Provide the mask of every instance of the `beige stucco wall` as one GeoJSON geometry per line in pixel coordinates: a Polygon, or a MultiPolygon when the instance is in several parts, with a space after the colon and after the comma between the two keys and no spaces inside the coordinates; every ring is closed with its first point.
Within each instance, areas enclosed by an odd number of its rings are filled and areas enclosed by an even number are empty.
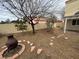
{"type": "MultiPolygon", "coordinates": [[[[20,32],[22,31],[17,31],[16,27],[15,29],[15,24],[0,24],[0,33],[4,33],[2,34],[9,33],[15,33],[20,32]]],[[[45,21],[44,23],[37,23],[39,24],[35,25],[35,29],[38,30],[39,29],[43,29],[47,28],[45,21]]],[[[62,23],[55,23],[54,26],[55,28],[59,26],[60,27],[62,27],[62,23]]],[[[31,31],[32,30],[31,25],[27,24],[28,25],[27,30],[27,31],[31,31]]]]}
{"type": "Polygon", "coordinates": [[[66,5],[65,12],[65,16],[69,16],[74,15],[75,12],[79,11],[79,0],[76,0],[70,3],[67,3],[66,5]]]}
{"type": "Polygon", "coordinates": [[[68,20],[67,23],[67,30],[75,30],[79,31],[79,25],[72,25],[72,20],[68,20]]]}
{"type": "MultiPolygon", "coordinates": [[[[17,31],[16,27],[15,29],[15,24],[0,24],[0,33],[6,34],[9,33],[17,33],[22,31],[17,31]]],[[[43,29],[47,27],[46,24],[47,23],[40,23],[36,25],[35,24],[35,29],[38,30],[39,29],[43,29]]],[[[26,31],[31,31],[32,30],[31,25],[27,24],[28,26],[26,31]]]]}
{"type": "Polygon", "coordinates": [[[63,28],[64,27],[64,23],[62,22],[56,22],[58,23],[54,23],[54,28],[63,28]]]}

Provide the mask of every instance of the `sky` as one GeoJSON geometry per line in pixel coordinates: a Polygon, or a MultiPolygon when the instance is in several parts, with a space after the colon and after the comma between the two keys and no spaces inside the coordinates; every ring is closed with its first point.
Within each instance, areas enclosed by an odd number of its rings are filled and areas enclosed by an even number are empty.
{"type": "MultiPolygon", "coordinates": [[[[6,19],[15,20],[17,19],[14,15],[10,13],[7,9],[2,6],[1,7],[1,2],[0,4],[0,21],[3,21],[1,20],[5,21],[6,19]]],[[[58,12],[61,12],[61,9],[62,11],[65,6],[65,0],[58,0],[57,4],[55,5],[57,5],[55,9],[55,10],[59,11],[53,14],[59,19],[63,18],[62,17],[62,15],[58,12]]],[[[51,11],[53,9],[52,7],[51,11]]]]}
{"type": "Polygon", "coordinates": [[[2,6],[1,5],[0,3],[0,22],[1,20],[5,21],[7,19],[14,20],[18,19],[6,9],[2,6]]]}

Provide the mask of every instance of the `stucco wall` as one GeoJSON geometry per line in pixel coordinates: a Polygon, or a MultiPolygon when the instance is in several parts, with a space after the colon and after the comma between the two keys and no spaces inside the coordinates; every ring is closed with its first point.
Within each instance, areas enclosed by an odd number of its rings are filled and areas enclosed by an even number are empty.
{"type": "MultiPolygon", "coordinates": [[[[8,33],[15,33],[20,32],[22,31],[17,31],[16,27],[15,29],[15,24],[0,24],[0,33],[5,33],[3,34],[8,33]]],[[[41,29],[47,28],[45,21],[44,23],[40,23],[36,25],[35,24],[35,28],[36,30],[41,29]]],[[[63,23],[55,23],[54,26],[55,28],[59,27],[62,28],[63,27],[63,23]]],[[[31,25],[27,24],[28,25],[27,30],[28,31],[32,30],[31,25]]]]}
{"type": "Polygon", "coordinates": [[[65,16],[69,16],[74,15],[78,10],[79,12],[79,0],[75,0],[74,2],[68,3],[66,5],[65,12],[65,16]]]}
{"type": "Polygon", "coordinates": [[[54,28],[63,28],[64,27],[64,23],[62,22],[56,22],[58,23],[54,23],[54,28]]]}
{"type": "MultiPolygon", "coordinates": [[[[2,34],[9,33],[15,33],[20,32],[22,31],[17,31],[16,27],[15,29],[15,24],[0,24],[0,33],[4,33],[2,34]]],[[[46,24],[44,23],[40,23],[36,25],[35,26],[36,31],[38,29],[42,29],[46,28],[46,24]]],[[[32,30],[31,25],[27,24],[28,26],[26,31],[31,31],[32,30]]]]}

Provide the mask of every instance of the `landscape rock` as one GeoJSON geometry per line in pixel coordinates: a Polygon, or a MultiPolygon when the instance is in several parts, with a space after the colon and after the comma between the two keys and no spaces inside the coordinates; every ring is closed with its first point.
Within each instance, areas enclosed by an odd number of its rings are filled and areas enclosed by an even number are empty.
{"type": "Polygon", "coordinates": [[[22,41],[25,42],[25,40],[22,41]]]}
{"type": "Polygon", "coordinates": [[[27,44],[30,44],[32,42],[28,41],[27,40],[27,44]]]}
{"type": "Polygon", "coordinates": [[[50,38],[55,39],[54,35],[53,37],[50,38]]]}
{"type": "Polygon", "coordinates": [[[30,51],[33,52],[35,50],[36,46],[32,46],[30,51]]]}
{"type": "Polygon", "coordinates": [[[44,50],[42,48],[37,50],[37,54],[42,54],[40,53],[44,50]]]}
{"type": "Polygon", "coordinates": [[[18,40],[19,43],[23,41],[19,40],[18,40]]]}
{"type": "Polygon", "coordinates": [[[68,37],[65,37],[65,39],[68,39],[68,37]]]}
{"type": "Polygon", "coordinates": [[[54,44],[51,42],[48,44],[51,46],[54,44]]]}
{"type": "Polygon", "coordinates": [[[2,49],[7,47],[8,46],[3,46],[1,47],[2,49]]]}
{"type": "Polygon", "coordinates": [[[30,43],[30,46],[33,46],[33,43],[30,43]]]}

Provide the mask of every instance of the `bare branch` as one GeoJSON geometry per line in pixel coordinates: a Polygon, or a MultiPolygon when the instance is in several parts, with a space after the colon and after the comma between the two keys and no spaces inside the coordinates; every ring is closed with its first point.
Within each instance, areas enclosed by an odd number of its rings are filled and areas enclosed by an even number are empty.
{"type": "MultiPolygon", "coordinates": [[[[17,7],[15,7],[15,5],[13,3],[11,4],[10,2],[7,2],[19,15],[24,16],[16,9],[17,7]],[[13,4],[13,5],[12,4],[13,4]]],[[[11,1],[12,2],[12,1],[11,1]]]]}
{"type": "MultiPolygon", "coordinates": [[[[3,7],[4,7],[14,15],[15,15],[15,17],[19,18],[12,10],[7,7],[2,3],[1,3],[3,7]]],[[[0,0],[0,2],[1,2],[1,1],[0,0]]]]}
{"type": "MultiPolygon", "coordinates": [[[[16,16],[25,17],[29,20],[30,20],[29,18],[30,14],[32,18],[32,16],[44,15],[46,15],[50,14],[51,16],[52,11],[55,10],[55,9],[57,5],[55,4],[57,4],[59,0],[45,0],[47,1],[43,0],[10,0],[10,2],[7,1],[7,2],[11,7],[11,9],[12,7],[15,11],[12,11],[12,15],[14,12],[15,16],[17,14],[19,14],[16,16]],[[50,9],[50,8],[52,8],[51,12],[50,9]],[[18,2],[17,3],[17,1],[18,1],[18,2]],[[16,14],[15,13],[16,11],[16,14]]],[[[8,6],[7,5],[7,9],[10,9],[11,10],[8,6]]],[[[28,22],[29,22],[29,21],[28,20],[28,22]]]]}

